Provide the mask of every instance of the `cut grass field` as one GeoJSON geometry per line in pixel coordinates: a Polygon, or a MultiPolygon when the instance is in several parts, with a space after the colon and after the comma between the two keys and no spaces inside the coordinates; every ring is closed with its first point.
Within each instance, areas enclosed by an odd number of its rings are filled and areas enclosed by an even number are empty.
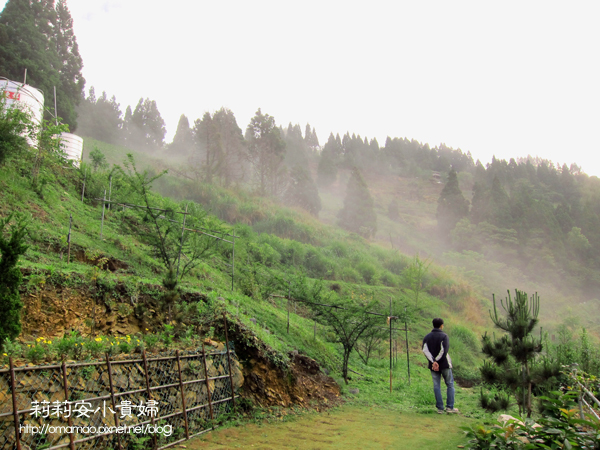
{"type": "Polygon", "coordinates": [[[354,448],[369,449],[413,449],[442,450],[454,448],[466,442],[464,432],[458,427],[470,424],[472,420],[459,415],[449,414],[423,414],[372,407],[346,405],[326,412],[306,414],[286,422],[275,423],[249,424],[240,427],[221,429],[195,439],[186,445],[188,449],[201,450],[246,448],[265,449],[348,449],[354,448]]]}

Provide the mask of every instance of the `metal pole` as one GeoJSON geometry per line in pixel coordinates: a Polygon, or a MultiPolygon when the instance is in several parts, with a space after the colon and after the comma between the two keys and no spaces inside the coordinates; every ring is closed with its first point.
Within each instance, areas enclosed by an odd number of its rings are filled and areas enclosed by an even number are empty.
{"type": "Polygon", "coordinates": [[[390,376],[390,393],[392,393],[392,300],[390,297],[390,311],[389,328],[390,326],[389,333],[389,343],[390,347],[389,354],[390,376]]]}
{"type": "Polygon", "coordinates": [[[188,440],[190,436],[189,431],[189,426],[187,412],[186,402],[184,389],[181,370],[180,357],[179,350],[176,351],[176,356],[178,371],[180,389],[182,401],[182,405],[184,420],[186,437],[188,440]]]}
{"type": "Polygon", "coordinates": [[[67,239],[68,245],[68,253],[67,262],[69,265],[70,261],[71,241],[71,236],[72,218],[72,214],[70,214],[69,230],[67,239]]]}
{"type": "Polygon", "coordinates": [[[410,359],[409,355],[408,334],[407,320],[406,311],[406,305],[404,309],[405,313],[405,325],[406,345],[407,362],[408,378],[408,384],[410,387],[410,380],[411,382],[410,375],[410,359]]]}
{"type": "Polygon", "coordinates": [[[58,127],[58,123],[57,106],[57,99],[56,92],[56,88],[54,85],[54,100],[55,118],[55,122],[58,127]]]}
{"type": "Polygon", "coordinates": [[[27,75],[27,68],[25,68],[24,75],[24,80],[23,84],[26,85],[27,75]]]}
{"type": "Polygon", "coordinates": [[[185,222],[187,217],[188,205],[187,203],[186,205],[185,214],[183,219],[183,223],[179,250],[177,267],[176,280],[179,276],[180,262],[183,243],[185,228],[185,222]]]}
{"type": "Polygon", "coordinates": [[[87,175],[87,171],[85,171],[84,174],[84,179],[82,189],[81,201],[83,202],[84,198],[85,188],[85,184],[87,175]]]}
{"type": "Polygon", "coordinates": [[[224,324],[225,328],[226,345],[227,351],[227,356],[229,371],[229,376],[231,385],[232,401],[232,406],[235,411],[235,395],[233,379],[231,362],[230,355],[229,343],[227,325],[226,313],[223,313],[224,324]]]}
{"type": "Polygon", "coordinates": [[[101,227],[100,234],[100,239],[104,238],[103,237],[103,225],[105,212],[105,208],[106,202],[105,204],[106,198],[106,190],[104,190],[104,196],[103,200],[104,200],[103,204],[102,213],[101,227]]]}
{"type": "Polygon", "coordinates": [[[20,426],[18,408],[16,394],[16,390],[15,375],[13,362],[12,357],[9,357],[10,375],[11,389],[13,409],[14,426],[15,430],[16,448],[17,450],[21,450],[20,431],[20,426]]]}
{"type": "Polygon", "coordinates": [[[110,203],[112,187],[112,172],[109,177],[109,193],[108,202],[109,200],[108,208],[110,211],[111,207],[111,203],[110,203]]]}
{"type": "Polygon", "coordinates": [[[289,335],[290,321],[290,306],[291,286],[291,282],[289,282],[288,287],[287,309],[287,332],[289,335]]]}
{"type": "Polygon", "coordinates": [[[316,318],[314,321],[314,335],[313,339],[316,340],[316,336],[317,326],[316,318]]]}
{"type": "Polygon", "coordinates": [[[232,239],[232,276],[231,289],[233,292],[234,288],[234,283],[235,263],[235,227],[234,229],[234,235],[232,239]]]}

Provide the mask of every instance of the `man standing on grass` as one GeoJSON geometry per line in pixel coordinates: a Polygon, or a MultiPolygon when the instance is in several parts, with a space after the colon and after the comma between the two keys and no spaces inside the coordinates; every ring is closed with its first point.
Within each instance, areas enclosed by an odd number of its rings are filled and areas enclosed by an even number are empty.
{"type": "Polygon", "coordinates": [[[454,400],[455,394],[451,360],[448,354],[449,346],[449,338],[447,334],[442,331],[444,322],[441,318],[434,318],[432,322],[434,328],[423,340],[423,345],[422,350],[428,361],[428,366],[431,372],[433,381],[434,393],[436,401],[437,413],[442,414],[445,412],[450,413],[458,413],[458,409],[454,408],[454,400]],[[446,406],[445,411],[441,390],[441,380],[442,376],[447,387],[446,406]]]}

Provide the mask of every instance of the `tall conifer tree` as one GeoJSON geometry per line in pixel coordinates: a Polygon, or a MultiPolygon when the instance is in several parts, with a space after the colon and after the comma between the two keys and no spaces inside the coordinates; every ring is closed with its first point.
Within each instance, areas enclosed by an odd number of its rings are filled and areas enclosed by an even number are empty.
{"type": "Polygon", "coordinates": [[[57,91],[57,104],[58,114],[73,132],[77,125],[75,108],[82,98],[85,81],[81,73],[83,65],[73,30],[72,18],[64,0],[60,0],[56,6],[53,0],[9,0],[0,16],[0,75],[19,82],[23,82],[25,69],[27,69],[27,84],[42,90],[44,94],[46,108],[54,104],[54,86],[57,91]]]}
{"type": "Polygon", "coordinates": [[[188,118],[183,113],[180,117],[175,135],[172,142],[169,146],[169,153],[178,155],[189,154],[193,151],[194,146],[194,142],[192,130],[191,130],[188,118]]]}
{"type": "Polygon", "coordinates": [[[451,169],[446,183],[438,200],[438,204],[436,216],[438,221],[438,227],[444,236],[448,236],[458,222],[458,221],[467,216],[469,209],[469,203],[464,197],[459,187],[457,175],[455,170],[451,169]]]}
{"type": "Polygon", "coordinates": [[[254,181],[260,195],[276,195],[280,193],[284,184],[285,167],[283,166],[283,162],[285,154],[285,143],[282,139],[280,129],[275,125],[275,121],[273,117],[267,114],[263,114],[259,108],[247,128],[245,137],[248,143],[248,154],[254,170],[254,181]]]}
{"type": "Polygon", "coordinates": [[[353,167],[350,178],[348,182],[346,194],[343,207],[338,214],[338,225],[362,236],[368,238],[375,235],[377,228],[377,223],[376,214],[374,210],[374,201],[369,191],[365,181],[357,167],[353,167]]]}

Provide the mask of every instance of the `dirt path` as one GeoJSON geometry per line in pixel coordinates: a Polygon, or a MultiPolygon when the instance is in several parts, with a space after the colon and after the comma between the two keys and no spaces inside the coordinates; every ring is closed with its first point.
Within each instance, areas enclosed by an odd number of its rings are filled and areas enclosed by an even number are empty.
{"type": "Polygon", "coordinates": [[[218,430],[184,444],[187,449],[234,449],[238,448],[269,449],[374,449],[442,450],[453,449],[465,442],[464,434],[458,427],[467,423],[468,419],[454,415],[422,414],[390,411],[378,408],[353,407],[349,406],[318,414],[309,414],[291,422],[247,426],[218,430]]]}

